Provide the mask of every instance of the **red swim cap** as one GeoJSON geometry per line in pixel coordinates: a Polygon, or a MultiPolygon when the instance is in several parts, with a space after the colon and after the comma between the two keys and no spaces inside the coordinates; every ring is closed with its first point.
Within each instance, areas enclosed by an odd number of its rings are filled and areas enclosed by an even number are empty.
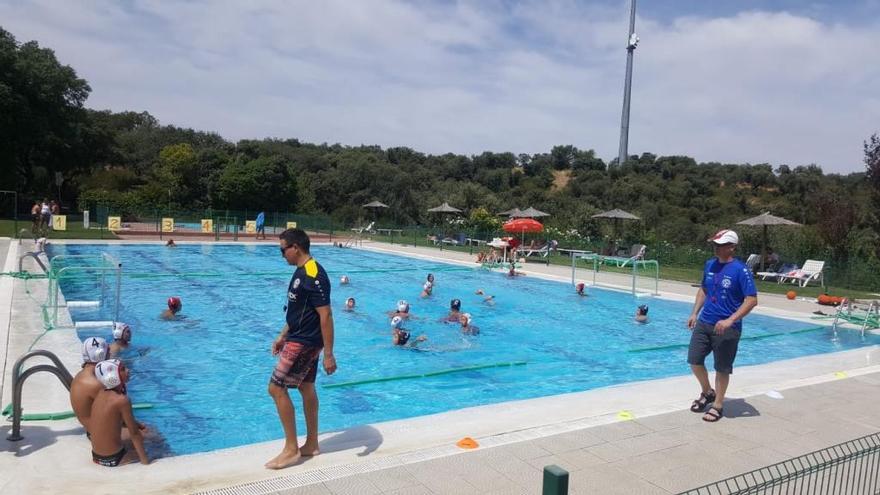
{"type": "Polygon", "coordinates": [[[177,311],[181,309],[182,305],[180,298],[176,296],[173,296],[168,298],[167,302],[168,306],[169,309],[173,311],[177,311]]]}

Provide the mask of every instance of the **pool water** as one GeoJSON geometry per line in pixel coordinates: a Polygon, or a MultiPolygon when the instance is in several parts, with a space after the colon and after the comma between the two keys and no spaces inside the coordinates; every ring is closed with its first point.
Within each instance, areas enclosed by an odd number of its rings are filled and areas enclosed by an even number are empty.
{"type": "MultiPolygon", "coordinates": [[[[626,382],[687,374],[686,349],[689,333],[684,326],[692,304],[652,298],[640,298],[610,290],[590,289],[588,298],[577,297],[570,285],[526,276],[512,279],[502,274],[460,266],[351,249],[316,246],[311,252],[331,276],[338,372],[329,377],[319,370],[320,422],[321,432],[485,404],[586,390],[626,382]],[[411,302],[413,318],[406,326],[415,336],[423,334],[429,338],[415,350],[392,347],[388,315],[400,298],[411,302]],[[527,362],[520,366],[490,368],[420,378],[324,389],[329,384],[509,362],[527,362]],[[461,298],[462,310],[472,314],[480,335],[462,336],[457,325],[440,322],[453,298],[461,298]],[[428,272],[436,274],[435,293],[425,300],[418,297],[428,272]],[[643,326],[632,321],[637,305],[649,303],[649,323],[643,326]],[[496,298],[492,306],[474,293],[479,287],[496,298]],[[356,311],[343,310],[347,297],[357,298],[356,311]],[[350,286],[337,283],[343,273],[351,278],[350,286]]],[[[283,434],[273,404],[265,389],[276,360],[268,350],[283,325],[286,290],[293,268],[286,265],[275,245],[181,245],[173,249],[158,245],[67,245],[51,245],[51,255],[109,253],[122,261],[121,320],[133,326],[133,344],[123,355],[133,372],[129,388],[134,403],[153,403],[153,408],[135,411],[138,418],[160,430],[172,454],[187,454],[281,438],[283,434]],[[164,321],[158,317],[172,294],[184,301],[180,320],[164,321]]],[[[880,343],[880,337],[842,331],[835,338],[827,327],[802,333],[810,324],[752,314],[746,319],[743,337],[792,332],[798,333],[741,342],[736,365],[750,365],[880,343]]],[[[94,300],[97,293],[93,279],[64,280],[61,287],[67,300],[94,300]]],[[[108,308],[70,310],[75,321],[112,319],[108,308]]],[[[108,329],[82,329],[79,337],[98,335],[110,338],[108,329]]],[[[304,427],[298,394],[292,391],[301,435],[304,427]]]]}

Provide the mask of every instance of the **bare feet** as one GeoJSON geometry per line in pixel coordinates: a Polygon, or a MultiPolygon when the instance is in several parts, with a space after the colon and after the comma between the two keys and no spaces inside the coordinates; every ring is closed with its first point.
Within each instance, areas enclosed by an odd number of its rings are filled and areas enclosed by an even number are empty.
{"type": "Polygon", "coordinates": [[[283,450],[278,456],[267,462],[264,466],[269,469],[283,469],[295,465],[301,458],[301,453],[299,449],[293,452],[283,450]]]}
{"type": "Polygon", "coordinates": [[[307,441],[299,450],[301,455],[304,457],[308,457],[315,456],[320,454],[319,446],[317,444],[313,445],[307,441]]]}

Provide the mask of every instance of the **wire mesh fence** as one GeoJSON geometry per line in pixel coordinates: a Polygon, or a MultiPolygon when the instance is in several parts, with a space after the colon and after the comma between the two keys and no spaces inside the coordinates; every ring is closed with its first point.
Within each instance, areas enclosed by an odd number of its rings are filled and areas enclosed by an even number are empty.
{"type": "Polygon", "coordinates": [[[880,493],[880,432],[807,454],[753,471],[684,492],[679,495],[795,495],[875,495],[880,493]]]}

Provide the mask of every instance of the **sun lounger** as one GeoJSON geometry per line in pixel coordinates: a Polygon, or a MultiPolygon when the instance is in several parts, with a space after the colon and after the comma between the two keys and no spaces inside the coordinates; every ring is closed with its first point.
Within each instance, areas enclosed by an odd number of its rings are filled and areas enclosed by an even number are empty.
{"type": "Polygon", "coordinates": [[[816,260],[807,260],[801,269],[796,270],[783,274],[779,275],[779,283],[788,282],[796,283],[802,287],[806,287],[810,281],[817,280],[824,288],[824,282],[823,271],[825,262],[816,260]]]}
{"type": "Polygon", "coordinates": [[[611,264],[621,268],[625,267],[630,264],[643,260],[647,249],[646,245],[640,244],[636,244],[631,247],[629,257],[605,256],[601,258],[604,264],[611,264]]]}
{"type": "Polygon", "coordinates": [[[541,246],[537,246],[533,248],[526,248],[523,256],[527,257],[538,256],[536,257],[546,258],[555,249],[558,244],[555,240],[553,240],[541,246]]]}

